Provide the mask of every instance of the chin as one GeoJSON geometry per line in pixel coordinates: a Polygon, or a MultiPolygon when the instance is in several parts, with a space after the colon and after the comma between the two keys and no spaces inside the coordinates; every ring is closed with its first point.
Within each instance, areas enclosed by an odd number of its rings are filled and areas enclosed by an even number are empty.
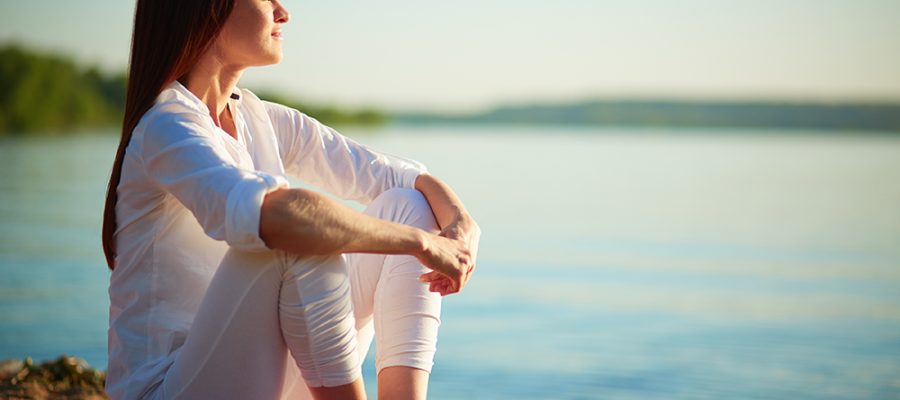
{"type": "Polygon", "coordinates": [[[260,57],[257,61],[254,66],[264,66],[277,64],[281,62],[283,57],[282,53],[277,53],[269,54],[264,57],[260,57]]]}

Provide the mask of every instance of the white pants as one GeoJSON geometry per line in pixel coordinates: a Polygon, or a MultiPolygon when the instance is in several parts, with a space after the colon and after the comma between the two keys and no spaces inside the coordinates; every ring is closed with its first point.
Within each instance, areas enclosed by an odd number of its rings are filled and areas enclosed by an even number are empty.
{"type": "MultiPolygon", "coordinates": [[[[160,386],[154,391],[152,397],[159,399],[257,399],[310,398],[306,386],[335,386],[349,383],[360,377],[360,367],[374,336],[376,341],[376,367],[378,371],[388,366],[406,366],[430,371],[435,351],[440,310],[440,296],[418,281],[418,276],[428,270],[413,257],[400,255],[352,254],[329,256],[299,256],[279,251],[249,253],[233,250],[227,252],[208,289],[183,346],[160,386]]],[[[436,233],[439,229],[427,201],[417,190],[393,189],[380,194],[364,212],[369,215],[413,226],[436,233]]]]}

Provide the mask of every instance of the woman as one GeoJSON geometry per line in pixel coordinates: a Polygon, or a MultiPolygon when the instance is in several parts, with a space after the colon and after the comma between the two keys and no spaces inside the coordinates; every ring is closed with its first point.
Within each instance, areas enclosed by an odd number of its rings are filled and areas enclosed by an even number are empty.
{"type": "Polygon", "coordinates": [[[111,398],[236,398],[259,399],[288,397],[298,392],[298,370],[315,398],[365,398],[359,367],[374,331],[376,337],[379,397],[421,398],[425,395],[439,320],[440,296],[461,291],[474,269],[479,229],[453,191],[416,162],[374,152],[295,110],[261,100],[235,86],[245,68],[276,63],[281,60],[281,27],[290,17],[278,0],[137,0],[123,133],[110,180],[103,226],[104,251],[111,269],[108,392],[111,398]],[[311,191],[288,188],[286,173],[341,196],[370,204],[362,214],[311,191]]]}

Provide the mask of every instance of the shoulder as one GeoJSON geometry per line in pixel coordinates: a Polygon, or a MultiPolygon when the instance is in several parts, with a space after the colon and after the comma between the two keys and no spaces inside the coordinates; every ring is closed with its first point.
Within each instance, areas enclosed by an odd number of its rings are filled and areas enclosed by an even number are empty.
{"type": "Polygon", "coordinates": [[[208,117],[199,110],[187,103],[176,98],[168,98],[160,97],[154,105],[144,114],[133,132],[132,142],[142,147],[142,151],[157,151],[171,144],[192,138],[199,139],[210,137],[212,131],[208,117]]]}
{"type": "Polygon", "coordinates": [[[277,132],[292,132],[301,131],[319,123],[298,109],[282,104],[273,101],[263,100],[251,91],[247,89],[241,89],[241,104],[254,113],[265,114],[271,122],[277,132]]]}
{"type": "Polygon", "coordinates": [[[156,131],[160,128],[166,128],[186,124],[191,124],[206,125],[209,118],[205,113],[205,110],[201,110],[194,100],[189,98],[175,89],[167,89],[159,94],[153,105],[142,117],[138,124],[138,128],[156,131]]]}
{"type": "Polygon", "coordinates": [[[250,90],[245,88],[240,89],[241,95],[241,104],[249,108],[269,115],[273,120],[286,118],[291,119],[303,113],[298,110],[279,103],[260,99],[257,95],[250,90]]]}

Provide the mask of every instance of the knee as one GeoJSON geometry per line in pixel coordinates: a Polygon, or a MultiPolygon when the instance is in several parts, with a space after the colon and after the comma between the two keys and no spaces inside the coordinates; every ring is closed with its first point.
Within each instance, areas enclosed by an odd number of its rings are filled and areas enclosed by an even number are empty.
{"type": "Polygon", "coordinates": [[[439,229],[431,208],[428,202],[422,193],[415,189],[395,188],[381,193],[366,209],[367,214],[383,219],[417,227],[421,229],[430,231],[439,229]]]}
{"type": "Polygon", "coordinates": [[[332,281],[329,285],[333,285],[343,280],[346,280],[346,260],[341,254],[325,255],[299,255],[299,254],[277,251],[279,256],[281,274],[283,282],[291,282],[301,280],[310,280],[319,284],[325,284],[332,281]]]}
{"type": "Polygon", "coordinates": [[[396,205],[404,204],[414,208],[427,208],[430,212],[430,206],[422,193],[415,189],[399,188],[393,188],[383,192],[375,198],[372,204],[381,203],[396,205]]]}

